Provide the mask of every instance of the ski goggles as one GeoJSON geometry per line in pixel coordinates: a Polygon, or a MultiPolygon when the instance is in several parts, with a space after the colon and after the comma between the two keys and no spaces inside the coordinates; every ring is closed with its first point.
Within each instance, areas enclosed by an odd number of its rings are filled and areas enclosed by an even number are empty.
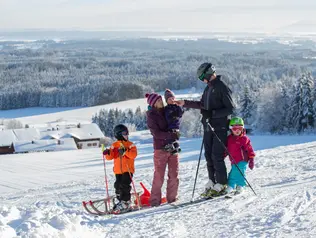
{"type": "Polygon", "coordinates": [[[235,126],[230,126],[230,129],[233,131],[238,131],[238,130],[242,131],[244,128],[244,126],[242,125],[233,125],[235,126]]]}
{"type": "Polygon", "coordinates": [[[203,73],[199,76],[199,80],[204,81],[205,75],[205,73],[203,73]]]}
{"type": "Polygon", "coordinates": [[[124,136],[125,136],[129,135],[128,131],[122,131],[122,133],[120,133],[124,136]]]}

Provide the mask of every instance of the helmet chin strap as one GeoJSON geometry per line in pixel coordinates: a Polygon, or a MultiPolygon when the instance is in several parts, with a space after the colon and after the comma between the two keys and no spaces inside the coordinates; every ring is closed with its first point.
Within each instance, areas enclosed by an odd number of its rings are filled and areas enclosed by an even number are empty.
{"type": "Polygon", "coordinates": [[[123,136],[119,136],[121,137],[117,140],[123,141],[127,141],[123,136]]]}
{"type": "Polygon", "coordinates": [[[123,135],[119,135],[121,136],[117,139],[123,141],[127,141],[124,137],[123,135]]]}

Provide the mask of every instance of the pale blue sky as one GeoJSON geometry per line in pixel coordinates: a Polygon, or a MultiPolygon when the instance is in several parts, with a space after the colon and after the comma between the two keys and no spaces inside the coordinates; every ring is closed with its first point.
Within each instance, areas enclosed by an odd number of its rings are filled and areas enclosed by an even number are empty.
{"type": "Polygon", "coordinates": [[[309,21],[316,22],[316,0],[240,0],[238,4],[236,0],[133,0],[0,0],[0,29],[6,29],[10,30],[19,29],[35,28],[48,29],[84,29],[82,30],[131,29],[166,30],[198,30],[217,31],[238,31],[249,30],[272,31],[281,27],[302,21],[309,21]]]}

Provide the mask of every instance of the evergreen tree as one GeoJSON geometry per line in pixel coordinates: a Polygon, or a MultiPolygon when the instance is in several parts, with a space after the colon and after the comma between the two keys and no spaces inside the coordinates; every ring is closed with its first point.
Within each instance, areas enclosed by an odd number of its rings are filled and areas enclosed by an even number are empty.
{"type": "Polygon", "coordinates": [[[280,131],[288,131],[289,125],[288,126],[288,121],[289,111],[288,111],[290,106],[289,101],[290,103],[290,97],[288,92],[284,85],[281,85],[281,89],[280,102],[282,104],[281,107],[280,115],[281,119],[280,124],[280,131]]]}
{"type": "Polygon", "coordinates": [[[106,118],[107,123],[106,128],[106,133],[105,135],[112,138],[114,137],[113,130],[116,124],[116,122],[115,113],[113,109],[110,109],[108,115],[107,120],[106,118]]]}
{"type": "Polygon", "coordinates": [[[313,108],[313,92],[314,84],[312,78],[304,74],[301,78],[300,80],[301,86],[301,93],[300,110],[301,108],[300,115],[300,124],[299,131],[301,131],[307,129],[313,128],[315,116],[313,108]]]}
{"type": "Polygon", "coordinates": [[[241,104],[240,115],[243,119],[245,123],[246,124],[250,124],[250,118],[252,117],[253,103],[250,97],[249,92],[249,87],[246,85],[244,88],[244,92],[241,99],[241,104]]]}
{"type": "Polygon", "coordinates": [[[300,126],[301,110],[301,87],[302,85],[300,79],[297,83],[297,85],[294,85],[292,89],[292,95],[294,95],[294,96],[291,101],[291,105],[289,109],[288,125],[295,131],[299,131],[300,126]]]}

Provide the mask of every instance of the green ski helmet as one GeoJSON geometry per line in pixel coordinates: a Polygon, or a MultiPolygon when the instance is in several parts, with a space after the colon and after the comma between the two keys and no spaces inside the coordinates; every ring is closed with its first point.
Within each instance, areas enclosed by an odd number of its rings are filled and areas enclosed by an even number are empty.
{"type": "Polygon", "coordinates": [[[242,118],[240,117],[234,117],[230,120],[229,125],[230,128],[234,126],[238,126],[236,125],[244,127],[244,122],[242,118]]]}
{"type": "Polygon", "coordinates": [[[198,67],[197,72],[197,77],[202,81],[206,78],[208,78],[216,72],[216,70],[215,66],[210,63],[207,62],[202,64],[198,67]]]}

